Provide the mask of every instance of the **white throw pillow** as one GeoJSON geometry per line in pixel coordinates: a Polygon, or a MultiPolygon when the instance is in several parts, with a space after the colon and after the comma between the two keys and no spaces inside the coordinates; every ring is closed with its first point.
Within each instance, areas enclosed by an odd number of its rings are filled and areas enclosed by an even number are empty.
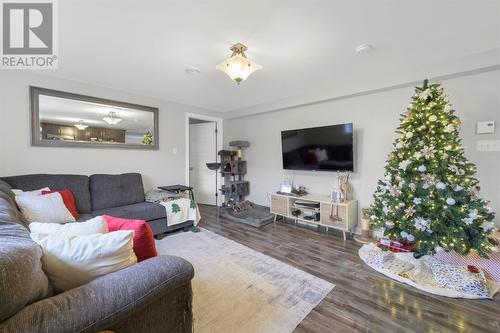
{"type": "Polygon", "coordinates": [[[75,218],[69,211],[64,204],[62,197],[59,193],[55,192],[47,195],[31,196],[27,196],[23,195],[15,197],[16,202],[27,221],[31,222],[60,223],[75,222],[75,218]]]}
{"type": "Polygon", "coordinates": [[[106,221],[102,216],[99,216],[83,222],[79,222],[63,224],[53,223],[44,223],[34,222],[29,225],[30,230],[32,233],[36,233],[54,235],[65,236],[63,237],[71,236],[75,236],[95,234],[103,234],[109,232],[108,225],[106,221]]]}
{"type": "Polygon", "coordinates": [[[40,245],[43,249],[42,263],[44,272],[48,277],[55,292],[57,293],[74,288],[89,282],[94,279],[100,276],[117,271],[135,264],[137,260],[133,250],[133,231],[116,231],[111,233],[63,237],[58,235],[36,234],[31,232],[31,238],[40,245]]]}
{"type": "Polygon", "coordinates": [[[18,189],[12,189],[12,192],[17,196],[38,196],[42,195],[42,191],[50,191],[50,189],[49,187],[45,187],[40,189],[31,191],[25,191],[18,189]]]}

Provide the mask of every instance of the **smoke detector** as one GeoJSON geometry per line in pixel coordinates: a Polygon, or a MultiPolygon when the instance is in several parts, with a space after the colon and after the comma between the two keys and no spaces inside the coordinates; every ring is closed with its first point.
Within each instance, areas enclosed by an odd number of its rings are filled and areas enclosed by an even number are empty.
{"type": "Polygon", "coordinates": [[[361,44],[355,48],[355,52],[358,54],[365,54],[371,52],[373,48],[371,45],[367,44],[361,44]]]}

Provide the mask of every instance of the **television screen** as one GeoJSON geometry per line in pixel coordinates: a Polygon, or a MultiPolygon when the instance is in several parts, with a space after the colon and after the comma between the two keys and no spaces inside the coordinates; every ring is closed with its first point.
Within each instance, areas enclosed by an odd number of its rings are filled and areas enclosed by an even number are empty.
{"type": "Polygon", "coordinates": [[[290,170],[338,171],[353,171],[353,127],[351,123],[337,125],[281,131],[282,143],[282,154],[283,168],[290,170]]]}

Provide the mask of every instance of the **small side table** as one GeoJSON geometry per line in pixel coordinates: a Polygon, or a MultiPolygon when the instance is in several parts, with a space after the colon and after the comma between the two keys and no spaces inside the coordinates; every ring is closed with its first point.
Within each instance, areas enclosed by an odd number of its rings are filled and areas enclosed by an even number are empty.
{"type": "Polygon", "coordinates": [[[159,186],[158,189],[172,192],[177,193],[184,191],[188,191],[190,192],[190,196],[193,201],[195,201],[193,190],[193,187],[181,185],[177,184],[179,185],[159,186]]]}

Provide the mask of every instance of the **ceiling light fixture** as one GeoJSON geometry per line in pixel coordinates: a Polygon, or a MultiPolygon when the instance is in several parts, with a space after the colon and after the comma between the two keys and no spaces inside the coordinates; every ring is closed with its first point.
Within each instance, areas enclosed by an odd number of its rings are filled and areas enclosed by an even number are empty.
{"type": "Polygon", "coordinates": [[[105,122],[111,125],[115,125],[119,123],[119,122],[123,120],[124,119],[119,118],[116,116],[116,112],[112,111],[110,111],[106,117],[102,118],[105,122]]]}
{"type": "Polygon", "coordinates": [[[355,48],[355,52],[358,54],[365,54],[371,52],[373,48],[373,46],[369,44],[361,44],[355,48]]]}
{"type": "Polygon", "coordinates": [[[232,80],[239,84],[250,76],[254,72],[262,68],[263,67],[247,58],[244,52],[248,49],[246,46],[240,43],[236,43],[229,48],[233,52],[231,56],[220,64],[215,67],[228,75],[232,80]]]}
{"type": "Polygon", "coordinates": [[[87,125],[82,121],[84,120],[79,120],[77,124],[73,125],[79,130],[84,130],[89,126],[87,125]]]}

